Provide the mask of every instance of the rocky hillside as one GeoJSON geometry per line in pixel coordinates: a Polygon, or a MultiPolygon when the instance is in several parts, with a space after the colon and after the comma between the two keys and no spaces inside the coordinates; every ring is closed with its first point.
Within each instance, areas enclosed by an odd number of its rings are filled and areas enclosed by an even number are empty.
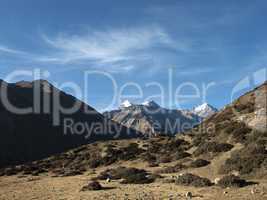
{"type": "Polygon", "coordinates": [[[25,165],[20,167],[9,169],[9,171],[2,171],[2,173],[18,173],[22,172],[27,173],[42,173],[42,171],[51,171],[56,174],[66,175],[79,174],[84,172],[92,168],[97,168],[101,166],[109,166],[115,163],[121,163],[124,161],[138,163],[148,163],[149,167],[161,166],[165,164],[175,162],[174,166],[165,167],[158,171],[158,173],[176,173],[184,170],[191,172],[195,171],[191,169],[207,166],[203,172],[207,171],[207,175],[213,178],[216,176],[229,175],[233,173],[246,177],[254,177],[262,178],[267,176],[267,128],[263,129],[262,118],[266,118],[266,112],[261,112],[260,118],[256,122],[258,112],[265,109],[264,101],[267,94],[267,83],[242,96],[219,112],[209,118],[193,129],[175,137],[157,137],[146,140],[123,140],[100,142],[83,146],[77,148],[59,155],[56,155],[47,159],[35,162],[30,165],[25,165]],[[260,103],[254,108],[257,98],[260,103]]]}
{"type": "Polygon", "coordinates": [[[130,127],[139,131],[148,136],[152,136],[156,135],[161,134],[173,135],[179,132],[187,130],[191,128],[200,122],[202,118],[192,112],[183,111],[177,110],[172,110],[160,107],[156,102],[152,101],[145,102],[141,104],[133,104],[126,100],[126,101],[121,104],[120,109],[107,112],[103,113],[104,116],[124,125],[130,127]]]}
{"type": "Polygon", "coordinates": [[[260,177],[267,175],[267,106],[267,81],[264,84],[245,94],[216,114],[206,120],[199,126],[195,128],[188,133],[192,138],[192,143],[197,149],[194,154],[201,156],[206,156],[216,148],[216,144],[221,143],[232,145],[232,147],[239,145],[240,149],[234,152],[218,170],[222,173],[228,173],[236,171],[243,175],[248,175],[260,177]]]}
{"type": "Polygon", "coordinates": [[[129,129],[107,119],[91,107],[71,96],[59,90],[46,81],[41,80],[28,83],[24,81],[12,84],[1,81],[0,112],[0,167],[12,164],[17,164],[47,157],[91,142],[97,140],[113,139],[114,136],[123,138],[136,136],[137,132],[133,130],[129,129]],[[18,108],[27,108],[35,106],[36,112],[31,111],[26,114],[20,114],[9,109],[5,103],[5,93],[11,104],[18,108]],[[64,124],[64,119],[73,120],[73,125],[77,122],[84,124],[91,129],[76,130],[74,127],[70,127],[66,130],[64,124]],[[81,105],[78,110],[70,114],[57,114],[60,105],[66,108],[70,108],[77,102],[81,105]],[[41,100],[34,101],[34,94],[39,94],[41,100]],[[57,99],[55,95],[59,97],[59,104],[52,104],[53,100],[57,99]],[[54,125],[55,119],[59,119],[59,124],[54,125]],[[91,112],[86,114],[85,109],[91,112]],[[6,87],[7,93],[4,92],[6,87]]]}
{"type": "MultiPolygon", "coordinates": [[[[145,190],[150,196],[151,192],[160,190],[159,194],[154,194],[157,200],[167,197],[182,198],[191,196],[200,197],[204,199],[252,199],[266,199],[267,157],[267,130],[263,122],[266,118],[266,109],[267,82],[239,98],[235,101],[191,130],[173,137],[160,136],[147,139],[116,140],[101,142],[96,142],[82,146],[48,158],[23,165],[0,169],[0,179],[14,183],[24,185],[23,178],[34,177],[39,180],[37,184],[47,185],[47,178],[53,184],[55,180],[60,180],[64,184],[66,180],[72,180],[68,183],[76,185],[75,192],[79,190],[90,197],[93,195],[107,199],[114,199],[114,196],[125,197],[125,193],[133,199],[139,197],[135,192],[142,190],[142,199],[146,199],[145,190]],[[91,180],[85,186],[84,182],[77,186],[79,180],[91,180]],[[184,192],[173,197],[173,191],[184,192]],[[109,188],[108,192],[104,193],[105,188],[109,188]],[[101,190],[97,192],[89,192],[92,190],[101,190]],[[143,184],[141,187],[134,184],[143,184]],[[47,174],[41,177],[40,174],[47,174]]],[[[40,190],[46,187],[39,187],[35,190],[40,190]]],[[[2,185],[10,191],[9,186],[2,185]]],[[[74,189],[68,189],[72,194],[74,189]]]]}

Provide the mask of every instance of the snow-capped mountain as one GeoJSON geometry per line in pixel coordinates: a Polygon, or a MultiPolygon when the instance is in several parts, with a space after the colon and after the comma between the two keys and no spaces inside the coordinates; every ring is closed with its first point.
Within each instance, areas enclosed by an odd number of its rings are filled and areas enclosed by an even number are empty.
{"type": "Polygon", "coordinates": [[[120,108],[125,108],[129,107],[133,105],[129,100],[127,100],[123,101],[120,105],[120,108]]]}
{"type": "Polygon", "coordinates": [[[200,118],[192,112],[184,112],[180,110],[172,109],[167,109],[162,107],[153,101],[146,101],[140,104],[134,104],[127,100],[121,104],[119,109],[103,113],[107,117],[128,127],[133,128],[143,133],[150,136],[159,134],[163,134],[172,135],[181,132],[185,131],[185,127],[190,128],[189,125],[193,126],[192,127],[200,122],[202,118],[200,118]]]}
{"type": "Polygon", "coordinates": [[[127,108],[133,106],[143,106],[153,108],[160,108],[160,107],[156,102],[152,100],[148,101],[144,101],[143,103],[139,104],[135,104],[129,101],[129,100],[125,100],[120,104],[120,108],[122,109],[127,108]]]}
{"type": "Polygon", "coordinates": [[[219,111],[214,107],[207,103],[203,103],[203,104],[198,106],[194,108],[192,112],[197,115],[201,117],[202,118],[206,118],[212,115],[217,112],[219,111]]]}
{"type": "Polygon", "coordinates": [[[160,107],[155,101],[151,100],[152,101],[146,101],[141,104],[142,105],[147,107],[151,107],[158,108],[160,107]]]}
{"type": "Polygon", "coordinates": [[[180,110],[163,108],[154,101],[146,101],[140,104],[135,104],[127,100],[123,101],[118,110],[113,110],[108,112],[102,113],[107,117],[128,127],[133,128],[143,133],[148,135],[163,134],[173,134],[184,131],[183,128],[184,124],[193,126],[201,122],[204,118],[208,117],[217,112],[217,109],[206,103],[203,104],[197,107],[192,110],[180,110]]]}

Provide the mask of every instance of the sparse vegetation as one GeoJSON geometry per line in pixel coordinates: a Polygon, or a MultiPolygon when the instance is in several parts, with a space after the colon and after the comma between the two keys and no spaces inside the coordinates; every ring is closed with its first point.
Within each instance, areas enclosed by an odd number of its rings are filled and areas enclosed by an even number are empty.
{"type": "Polygon", "coordinates": [[[267,131],[263,132],[255,130],[253,130],[248,136],[246,139],[246,140],[245,144],[248,145],[254,143],[258,145],[266,145],[267,143],[267,131]]]}
{"type": "Polygon", "coordinates": [[[243,187],[247,185],[248,183],[244,180],[237,176],[233,175],[229,175],[224,177],[219,180],[217,185],[223,188],[232,187],[243,187]]]}
{"type": "Polygon", "coordinates": [[[162,155],[158,158],[158,162],[161,163],[168,163],[172,161],[172,157],[169,155],[162,155]]]}
{"type": "Polygon", "coordinates": [[[212,185],[211,181],[209,179],[205,178],[195,175],[188,173],[186,174],[184,174],[178,177],[176,181],[176,184],[181,185],[187,186],[202,187],[207,187],[212,185]]]}
{"type": "Polygon", "coordinates": [[[178,160],[189,157],[192,155],[190,153],[181,151],[182,152],[177,152],[173,155],[173,159],[176,160],[178,160]]]}
{"type": "Polygon", "coordinates": [[[129,160],[136,159],[138,155],[144,152],[144,150],[140,148],[139,147],[137,143],[133,143],[129,144],[127,147],[121,148],[120,148],[119,152],[116,153],[119,153],[112,156],[118,156],[118,159],[121,160],[129,160]]]}
{"type": "Polygon", "coordinates": [[[232,135],[232,137],[234,140],[234,142],[238,142],[243,143],[247,140],[246,139],[247,134],[251,132],[252,130],[251,128],[247,127],[247,125],[245,123],[241,122],[232,121],[228,123],[227,124],[226,128],[224,128],[224,132],[230,135],[232,135]]]}
{"type": "Polygon", "coordinates": [[[209,152],[211,153],[215,153],[226,152],[232,149],[233,147],[233,145],[226,143],[207,142],[204,143],[200,145],[199,146],[194,152],[193,154],[196,156],[198,156],[202,154],[209,153],[209,152]]]}
{"type": "Polygon", "coordinates": [[[186,166],[181,164],[177,164],[173,166],[169,166],[162,169],[157,170],[157,173],[161,174],[176,173],[177,173],[186,168],[186,166]]]}
{"type": "Polygon", "coordinates": [[[197,168],[206,166],[210,164],[210,162],[206,160],[202,159],[199,159],[195,160],[190,163],[190,167],[197,168]]]}
{"type": "Polygon", "coordinates": [[[264,167],[264,161],[267,160],[267,152],[264,145],[258,145],[254,143],[254,144],[247,145],[247,146],[237,152],[233,153],[231,157],[232,158],[227,159],[224,165],[220,167],[220,172],[225,174],[230,173],[230,172],[235,170],[240,172],[240,174],[249,174],[258,169],[262,167],[264,167]]]}
{"type": "Polygon", "coordinates": [[[82,191],[86,191],[99,190],[103,189],[103,188],[100,183],[96,181],[91,181],[93,182],[90,182],[80,190],[82,191]]]}
{"type": "Polygon", "coordinates": [[[155,179],[155,177],[146,171],[142,169],[133,168],[119,167],[115,169],[109,169],[101,173],[97,178],[97,179],[104,180],[108,178],[116,180],[121,179],[123,179],[124,180],[120,183],[127,184],[141,184],[152,183],[155,179]]]}
{"type": "Polygon", "coordinates": [[[243,114],[250,113],[254,112],[255,106],[254,108],[254,103],[253,101],[249,101],[245,103],[247,104],[243,104],[237,101],[235,105],[234,104],[234,109],[238,112],[239,112],[243,114]]]}
{"type": "Polygon", "coordinates": [[[143,160],[149,162],[149,163],[156,162],[157,159],[156,156],[148,152],[147,152],[143,154],[142,157],[143,160]]]}

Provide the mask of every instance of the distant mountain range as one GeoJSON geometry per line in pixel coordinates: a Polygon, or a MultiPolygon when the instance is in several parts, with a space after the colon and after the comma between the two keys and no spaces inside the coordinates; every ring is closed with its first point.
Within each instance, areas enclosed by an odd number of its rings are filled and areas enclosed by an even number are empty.
{"type": "Polygon", "coordinates": [[[187,110],[169,109],[163,108],[153,101],[147,101],[140,104],[135,104],[125,99],[120,105],[119,109],[106,112],[103,113],[104,116],[115,121],[124,125],[135,129],[141,132],[146,135],[153,136],[153,135],[162,134],[173,135],[191,128],[195,125],[199,124],[203,119],[209,117],[218,111],[217,109],[206,103],[197,107],[192,110],[187,110]]]}

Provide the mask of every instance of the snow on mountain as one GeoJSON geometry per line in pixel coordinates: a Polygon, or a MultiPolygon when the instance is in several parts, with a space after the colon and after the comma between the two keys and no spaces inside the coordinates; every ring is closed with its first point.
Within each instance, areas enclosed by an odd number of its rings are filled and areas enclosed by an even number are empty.
{"type": "Polygon", "coordinates": [[[180,132],[183,132],[189,129],[188,125],[194,126],[200,122],[202,118],[199,117],[192,112],[184,112],[180,110],[163,108],[154,101],[146,101],[140,104],[134,104],[126,100],[121,105],[119,110],[115,110],[103,113],[103,115],[112,120],[120,123],[126,126],[126,127],[130,127],[141,132],[145,135],[151,136],[161,134],[173,135],[180,132]]]}
{"type": "Polygon", "coordinates": [[[127,108],[133,105],[129,100],[126,100],[122,102],[120,106],[120,108],[127,108]]]}
{"type": "Polygon", "coordinates": [[[203,104],[198,106],[193,109],[193,113],[194,113],[199,116],[203,118],[206,118],[212,115],[218,111],[218,110],[209,104],[207,103],[203,103],[203,104]]]}
{"type": "Polygon", "coordinates": [[[141,104],[141,105],[149,107],[160,107],[157,103],[152,100],[150,101],[146,101],[141,104]]]}

